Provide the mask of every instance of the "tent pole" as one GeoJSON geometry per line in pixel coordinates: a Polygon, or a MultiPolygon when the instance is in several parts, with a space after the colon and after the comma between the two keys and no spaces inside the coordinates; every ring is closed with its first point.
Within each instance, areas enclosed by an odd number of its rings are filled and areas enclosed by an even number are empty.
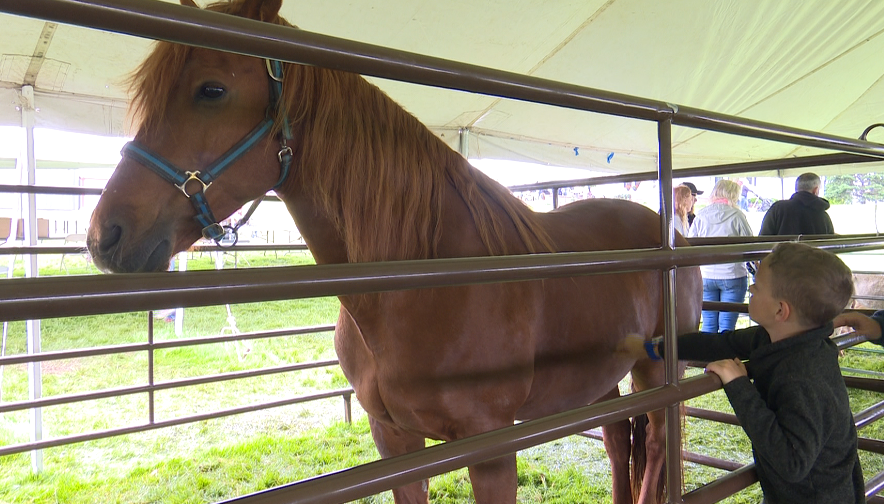
{"type": "Polygon", "coordinates": [[[470,132],[469,128],[462,128],[458,130],[459,136],[459,147],[458,149],[460,153],[465,159],[469,159],[469,136],[470,132]]]}
{"type": "MultiPolygon", "coordinates": [[[[34,143],[35,109],[34,96],[34,90],[32,86],[27,85],[22,87],[22,106],[21,110],[22,122],[26,137],[27,185],[36,186],[36,165],[34,143]]],[[[36,193],[29,193],[27,197],[26,214],[24,234],[25,242],[32,247],[37,245],[36,193]]],[[[29,400],[35,400],[42,397],[42,375],[40,362],[28,362],[29,386],[29,400]]],[[[27,320],[27,354],[36,354],[41,352],[40,320],[27,320]]],[[[31,408],[31,442],[42,441],[42,407],[31,408]]],[[[24,261],[26,277],[37,277],[39,273],[36,254],[27,254],[24,261]]],[[[43,450],[33,450],[31,454],[32,470],[35,474],[41,472],[43,467],[43,450]]]]}

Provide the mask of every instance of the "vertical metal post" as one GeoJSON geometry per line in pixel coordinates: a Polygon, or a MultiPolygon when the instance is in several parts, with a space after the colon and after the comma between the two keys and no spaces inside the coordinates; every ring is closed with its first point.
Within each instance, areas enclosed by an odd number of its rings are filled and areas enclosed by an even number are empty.
{"type": "MultiPolygon", "coordinates": [[[[21,102],[22,126],[25,131],[26,144],[25,149],[27,161],[27,185],[36,185],[36,167],[34,143],[35,109],[33,86],[23,86],[21,92],[21,102]]],[[[36,194],[31,193],[27,195],[27,205],[25,205],[24,226],[24,234],[25,242],[30,246],[36,246],[37,239],[36,194]]],[[[29,400],[35,400],[42,397],[42,383],[41,364],[37,362],[28,362],[29,384],[29,400]]],[[[27,351],[29,355],[41,353],[40,320],[28,320],[26,324],[27,330],[27,351]]],[[[37,407],[31,409],[31,442],[42,441],[42,409],[37,407]]],[[[29,254],[24,256],[25,270],[26,277],[35,277],[39,274],[36,254],[29,254]]],[[[42,472],[43,462],[43,450],[33,450],[31,454],[32,469],[34,473],[42,472]]]]}
{"type": "Polygon", "coordinates": [[[352,424],[352,407],[351,394],[343,394],[344,408],[344,419],[346,423],[352,424]]]}
{"type": "MultiPolygon", "coordinates": [[[[179,307],[175,309],[175,335],[180,338],[183,334],[184,309],[179,307]]],[[[187,271],[187,254],[183,252],[178,254],[177,258],[178,262],[178,271],[187,271]]]]}
{"type": "Polygon", "coordinates": [[[154,313],[152,310],[147,312],[148,322],[148,384],[150,387],[148,394],[149,419],[148,420],[149,424],[155,424],[155,393],[153,389],[154,383],[154,359],[155,355],[154,350],[154,313]]]}
{"type": "MultiPolygon", "coordinates": [[[[660,195],[662,249],[667,250],[674,248],[674,239],[672,185],[671,119],[658,121],[658,176],[660,195]]],[[[676,403],[667,407],[665,411],[666,431],[667,502],[673,504],[683,503],[682,494],[682,452],[680,412],[680,405],[676,403]]],[[[664,360],[666,384],[677,384],[679,379],[677,352],[676,297],[676,268],[669,268],[662,272],[662,285],[664,318],[665,356],[664,360]]]]}
{"type": "Polygon", "coordinates": [[[459,131],[459,144],[458,148],[459,152],[465,159],[469,159],[469,140],[470,132],[469,128],[461,128],[459,131]]]}

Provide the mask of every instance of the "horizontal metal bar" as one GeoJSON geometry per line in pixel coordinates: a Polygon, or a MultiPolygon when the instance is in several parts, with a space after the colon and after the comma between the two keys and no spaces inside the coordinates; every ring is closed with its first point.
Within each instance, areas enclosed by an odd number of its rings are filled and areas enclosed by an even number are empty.
{"type": "Polygon", "coordinates": [[[718,502],[748,487],[757,482],[757,475],[755,464],[753,463],[744,466],[708,484],[694,490],[682,496],[684,504],[709,504],[718,502]]]}
{"type": "Polygon", "coordinates": [[[0,456],[30,451],[123,435],[163,428],[217,418],[301,403],[339,396],[348,396],[354,393],[352,388],[346,388],[281,400],[233,408],[157,422],[132,426],[52,439],[43,441],[25,443],[0,447],[0,456]]]}
{"type": "MultiPolygon", "coordinates": [[[[674,169],[672,173],[672,179],[707,176],[718,176],[739,173],[748,173],[809,167],[877,162],[881,162],[881,158],[845,153],[833,153],[820,155],[716,165],[690,168],[674,169]]],[[[658,180],[658,171],[649,171],[629,174],[592,177],[581,179],[561,180],[509,186],[512,192],[587,186],[592,186],[628,182],[658,180]]]]}
{"type": "Polygon", "coordinates": [[[93,392],[52,396],[33,400],[6,402],[0,403],[0,414],[40,407],[46,407],[85,401],[103,399],[113,397],[121,397],[150,391],[153,388],[149,385],[137,385],[139,386],[120,387],[93,392]]]}
{"type": "MultiPolygon", "coordinates": [[[[683,461],[694,463],[719,469],[731,471],[738,469],[744,465],[739,463],[682,450],[681,454],[683,461]]],[[[603,433],[597,429],[593,429],[579,433],[579,435],[588,438],[598,440],[603,440],[603,433]]]]}
{"type": "Polygon", "coordinates": [[[156,350],[239,341],[299,335],[333,331],[335,327],[333,324],[307,327],[254,332],[249,332],[218,336],[180,339],[162,341],[153,343],[140,343],[97,347],[82,349],[47,352],[0,357],[0,366],[11,365],[33,362],[40,362],[136,352],[150,350],[156,350]]]}
{"type": "MultiPolygon", "coordinates": [[[[268,243],[266,244],[248,244],[229,246],[198,244],[193,245],[187,252],[222,252],[226,253],[247,252],[261,252],[272,251],[276,252],[293,251],[304,251],[309,250],[306,244],[278,244],[268,243]]],[[[55,246],[40,245],[36,246],[8,246],[0,247],[0,255],[39,255],[62,254],[83,254],[88,252],[84,246],[55,246]]],[[[48,239],[65,239],[60,236],[48,239]]]]}
{"type": "Polygon", "coordinates": [[[876,439],[862,438],[864,437],[858,437],[858,448],[862,450],[881,455],[884,455],[884,441],[876,439]]]}
{"type": "MultiPolygon", "coordinates": [[[[38,245],[36,246],[8,246],[0,247],[0,256],[37,255],[70,255],[85,254],[87,251],[85,246],[74,246],[62,245],[58,246],[46,245],[38,245]]],[[[55,238],[50,238],[50,240],[55,240],[64,239],[64,237],[59,237],[55,238]]],[[[44,240],[47,238],[42,238],[39,240],[44,240]]]]}
{"type": "Polygon", "coordinates": [[[875,404],[859,412],[854,415],[857,431],[867,426],[880,419],[884,416],[884,401],[875,404]]]}
{"type": "MultiPolygon", "coordinates": [[[[51,186],[29,185],[14,185],[0,184],[0,193],[44,194],[67,195],[101,195],[104,188],[95,188],[75,186],[51,186]]],[[[266,195],[264,201],[281,201],[275,193],[266,195]]]]}
{"type": "MultiPolygon", "coordinates": [[[[674,250],[627,250],[384,262],[187,272],[123,274],[67,277],[17,278],[0,282],[0,320],[20,320],[144,310],[280,300],[486,283],[506,282],[648,270],[760,259],[771,251],[772,243],[678,248],[674,250]]],[[[809,243],[834,252],[844,252],[882,248],[882,238],[823,240],[809,243]]]]}
{"type": "Polygon", "coordinates": [[[101,195],[104,190],[101,188],[76,187],[56,186],[17,185],[0,184],[0,193],[42,194],[63,195],[101,195]]]}
{"type": "MultiPolygon", "coordinates": [[[[884,487],[884,472],[880,472],[866,482],[865,488],[865,492],[867,497],[874,495],[881,491],[884,487]]],[[[868,499],[867,504],[873,502],[868,499]]]]}
{"type": "Polygon", "coordinates": [[[674,124],[807,146],[840,150],[884,158],[884,146],[859,140],[829,135],[642,98],[584,87],[361,43],[200,9],[192,9],[151,0],[0,0],[0,11],[51,21],[74,24],[97,29],[222,50],[259,57],[264,57],[414,83],[626,117],[656,121],[670,118],[674,124]]]}
{"type": "Polygon", "coordinates": [[[193,378],[186,378],[155,383],[152,388],[157,391],[205,384],[210,383],[263,376],[277,374],[281,374],[289,372],[338,365],[338,359],[328,359],[330,360],[317,361],[280,366],[276,366],[244,371],[237,371],[204,376],[193,378]]]}
{"type": "Polygon", "coordinates": [[[721,388],[720,379],[711,375],[701,375],[679,382],[678,387],[666,386],[632,394],[621,398],[500,429],[467,438],[438,445],[405,455],[378,461],[296,483],[284,485],[273,489],[232,499],[224,502],[243,504],[277,504],[281,502],[296,502],[300,504],[339,503],[348,502],[440,474],[512,453],[527,448],[647,412],[656,410],[721,388]]]}
{"type": "Polygon", "coordinates": [[[844,376],[845,383],[847,387],[852,388],[871,391],[875,392],[884,393],[884,380],[880,379],[848,376],[844,376]]]}
{"type": "Polygon", "coordinates": [[[0,413],[23,410],[38,407],[45,407],[133,394],[147,392],[152,392],[218,382],[249,378],[338,365],[340,361],[334,360],[315,361],[284,366],[279,366],[243,371],[232,372],[160,382],[150,385],[123,387],[92,392],[46,397],[39,399],[4,403],[0,404],[0,413]]]}
{"type": "Polygon", "coordinates": [[[833,236],[837,236],[838,239],[846,238],[855,239],[872,239],[880,237],[884,237],[884,234],[878,233],[865,233],[867,234],[845,235],[792,235],[739,236],[717,237],[697,237],[687,238],[688,243],[692,246],[723,245],[732,244],[788,242],[815,242],[825,240],[832,240],[833,236]]]}
{"type": "Polygon", "coordinates": [[[687,407],[686,405],[685,410],[686,415],[695,418],[723,423],[736,426],[740,425],[739,421],[736,416],[733,414],[693,407],[687,407]]]}

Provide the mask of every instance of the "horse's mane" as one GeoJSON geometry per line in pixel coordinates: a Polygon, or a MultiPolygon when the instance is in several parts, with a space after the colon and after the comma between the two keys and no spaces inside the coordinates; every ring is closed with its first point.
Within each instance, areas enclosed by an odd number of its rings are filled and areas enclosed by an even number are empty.
{"type": "MultiPolygon", "coordinates": [[[[445,189],[451,184],[467,206],[487,252],[496,255],[516,252],[506,244],[505,230],[513,225],[528,252],[554,251],[551,239],[539,225],[534,212],[502,186],[472,167],[461,155],[453,151],[416,119],[377,88],[357,74],[285,63],[285,78],[276,125],[277,130],[286,114],[297,136],[302,162],[294,170],[285,187],[311,188],[311,196],[321,205],[340,230],[347,249],[348,259],[353,262],[426,258],[436,258],[442,231],[441,222],[445,189]]],[[[161,122],[168,99],[192,48],[161,42],[132,76],[134,110],[142,119],[141,128],[154,127],[161,122]]],[[[234,14],[239,14],[242,0],[235,0],[229,3],[214,4],[208,8],[234,14]]],[[[278,16],[273,23],[293,26],[278,16]]]]}

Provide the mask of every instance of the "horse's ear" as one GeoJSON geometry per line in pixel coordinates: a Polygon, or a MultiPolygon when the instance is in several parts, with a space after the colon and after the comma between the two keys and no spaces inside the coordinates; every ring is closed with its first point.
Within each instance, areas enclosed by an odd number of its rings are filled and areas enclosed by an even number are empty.
{"type": "Polygon", "coordinates": [[[240,13],[242,17],[268,22],[272,21],[277,18],[280,9],[282,4],[282,0],[246,0],[240,13]]]}
{"type": "Polygon", "coordinates": [[[181,5],[184,6],[198,8],[200,7],[193,1],[195,0],[180,0],[181,5]]]}

